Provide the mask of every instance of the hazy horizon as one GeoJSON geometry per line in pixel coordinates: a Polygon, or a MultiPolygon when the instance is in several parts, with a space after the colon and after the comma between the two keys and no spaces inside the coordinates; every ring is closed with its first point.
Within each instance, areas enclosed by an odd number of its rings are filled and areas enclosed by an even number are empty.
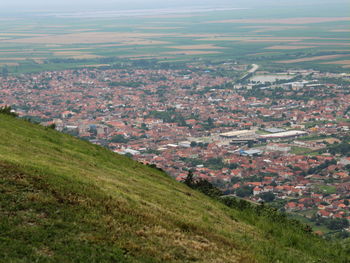
{"type": "Polygon", "coordinates": [[[13,0],[0,3],[0,10],[3,12],[25,12],[66,11],[79,11],[83,12],[87,11],[116,10],[126,10],[164,8],[184,8],[192,6],[201,7],[210,7],[243,8],[266,7],[285,7],[316,6],[328,5],[335,8],[340,5],[348,5],[350,11],[350,0],[307,0],[309,1],[297,0],[291,2],[287,0],[265,0],[261,1],[257,0],[249,0],[245,1],[241,0],[232,1],[226,0],[220,0],[216,1],[208,0],[193,0],[189,1],[183,0],[170,0],[165,2],[157,0],[141,1],[143,0],[59,0],[53,0],[49,1],[41,0],[13,0]]]}

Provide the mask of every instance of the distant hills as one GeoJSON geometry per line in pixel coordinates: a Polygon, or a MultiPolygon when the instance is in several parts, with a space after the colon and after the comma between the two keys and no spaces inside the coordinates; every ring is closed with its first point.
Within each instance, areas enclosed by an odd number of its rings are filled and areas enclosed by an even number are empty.
{"type": "Polygon", "coordinates": [[[38,125],[0,113],[0,262],[175,262],[325,262],[350,262],[349,246],[328,242],[309,232],[304,225],[286,218],[272,210],[251,206],[244,202],[233,200],[227,203],[231,208],[220,202],[173,180],[161,171],[136,162],[126,157],[120,156],[106,149],[38,125]]]}

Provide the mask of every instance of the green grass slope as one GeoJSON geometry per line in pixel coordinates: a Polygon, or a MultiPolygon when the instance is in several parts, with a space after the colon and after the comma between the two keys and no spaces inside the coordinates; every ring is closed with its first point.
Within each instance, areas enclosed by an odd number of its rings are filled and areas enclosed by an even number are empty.
{"type": "Polygon", "coordinates": [[[287,225],[282,225],[268,220],[264,217],[259,218],[248,213],[229,208],[218,202],[175,181],[160,171],[148,167],[127,158],[86,142],[41,126],[0,114],[0,262],[197,262],[349,262],[348,251],[312,235],[287,225]]]}

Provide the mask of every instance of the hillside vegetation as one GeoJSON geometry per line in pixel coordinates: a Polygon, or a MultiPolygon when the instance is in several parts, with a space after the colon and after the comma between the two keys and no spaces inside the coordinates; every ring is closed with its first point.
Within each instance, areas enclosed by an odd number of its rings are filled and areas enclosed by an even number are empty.
{"type": "Polygon", "coordinates": [[[349,249],[344,248],[345,244],[333,244],[307,232],[300,226],[272,219],[263,212],[260,217],[246,209],[233,209],[174,180],[161,171],[145,166],[126,157],[120,156],[106,149],[38,125],[0,114],[0,262],[199,262],[326,262],[350,262],[349,249]]]}

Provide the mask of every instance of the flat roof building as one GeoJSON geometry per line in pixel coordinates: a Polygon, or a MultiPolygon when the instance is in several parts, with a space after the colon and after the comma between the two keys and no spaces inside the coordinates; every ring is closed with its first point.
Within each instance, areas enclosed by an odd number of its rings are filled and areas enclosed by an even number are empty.
{"type": "Polygon", "coordinates": [[[292,130],[288,131],[276,133],[263,135],[261,135],[260,138],[267,139],[271,139],[288,138],[292,138],[307,135],[308,133],[304,131],[292,130]]]}
{"type": "Polygon", "coordinates": [[[220,137],[227,138],[235,138],[242,137],[251,136],[255,134],[255,131],[253,130],[238,130],[234,131],[223,133],[220,134],[220,137]]]}

